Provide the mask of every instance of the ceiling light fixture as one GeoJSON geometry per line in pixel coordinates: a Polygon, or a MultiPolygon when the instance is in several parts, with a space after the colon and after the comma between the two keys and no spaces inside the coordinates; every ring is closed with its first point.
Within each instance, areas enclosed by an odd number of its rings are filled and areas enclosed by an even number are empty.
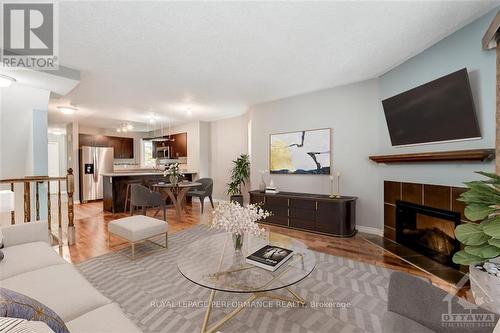
{"type": "Polygon", "coordinates": [[[131,124],[127,122],[128,123],[123,123],[115,130],[118,132],[127,132],[133,130],[134,126],[131,124]]]}
{"type": "Polygon", "coordinates": [[[4,88],[9,87],[12,83],[16,82],[16,79],[12,77],[6,75],[0,74],[0,88],[4,88]]]}
{"type": "Polygon", "coordinates": [[[62,113],[66,115],[70,115],[74,114],[77,110],[77,108],[70,106],[58,106],[57,109],[62,113]]]}
{"type": "Polygon", "coordinates": [[[57,136],[65,134],[66,133],[62,130],[54,129],[56,130],[52,130],[51,133],[52,134],[57,136]]]}
{"type": "Polygon", "coordinates": [[[187,112],[186,112],[188,116],[191,116],[192,115],[192,111],[191,108],[187,108],[187,112]]]}

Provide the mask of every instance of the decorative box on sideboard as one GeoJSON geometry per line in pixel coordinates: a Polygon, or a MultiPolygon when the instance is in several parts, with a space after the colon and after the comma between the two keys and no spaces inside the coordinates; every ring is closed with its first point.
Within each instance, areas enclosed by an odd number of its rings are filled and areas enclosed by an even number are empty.
{"type": "Polygon", "coordinates": [[[327,195],[312,194],[304,193],[282,192],[275,194],[268,194],[258,191],[250,191],[250,203],[261,203],[263,208],[271,212],[272,216],[261,222],[266,224],[273,225],[323,234],[340,237],[351,237],[357,232],[355,216],[356,208],[356,197],[343,196],[339,198],[331,198],[327,195]]]}

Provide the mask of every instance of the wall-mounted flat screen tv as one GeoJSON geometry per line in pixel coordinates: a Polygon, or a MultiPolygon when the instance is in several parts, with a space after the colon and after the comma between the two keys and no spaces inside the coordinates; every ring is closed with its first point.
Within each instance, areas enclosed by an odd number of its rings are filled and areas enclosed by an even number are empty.
{"type": "Polygon", "coordinates": [[[465,68],[458,71],[432,81],[382,101],[386,120],[391,140],[393,146],[398,146],[433,143],[447,141],[468,140],[482,138],[476,114],[468,76],[467,69],[465,68]]]}

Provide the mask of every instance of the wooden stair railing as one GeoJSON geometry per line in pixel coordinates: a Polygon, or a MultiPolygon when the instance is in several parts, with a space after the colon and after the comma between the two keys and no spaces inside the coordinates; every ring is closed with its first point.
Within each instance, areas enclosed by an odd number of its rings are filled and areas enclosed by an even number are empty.
{"type": "MultiPolygon", "coordinates": [[[[31,208],[31,184],[35,184],[35,219],[40,221],[40,184],[47,183],[47,213],[48,231],[52,241],[57,241],[59,246],[63,246],[62,203],[62,188],[61,184],[65,182],[68,201],[68,226],[67,235],[68,245],[73,245],[75,241],[74,212],[74,179],[73,170],[69,168],[65,177],[32,176],[28,176],[23,178],[0,179],[0,184],[10,184],[10,190],[14,192],[16,184],[23,184],[24,212],[24,222],[27,223],[31,222],[32,215],[31,208]],[[58,236],[55,236],[52,232],[51,182],[57,182],[58,186],[57,197],[58,236]]],[[[15,211],[11,211],[11,224],[16,224],[15,211]]]]}

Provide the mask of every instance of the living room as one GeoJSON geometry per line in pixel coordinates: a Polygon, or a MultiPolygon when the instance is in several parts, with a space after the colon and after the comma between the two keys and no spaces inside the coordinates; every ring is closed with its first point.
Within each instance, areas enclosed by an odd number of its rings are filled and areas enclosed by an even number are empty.
{"type": "MultiPolygon", "coordinates": [[[[500,26],[499,1],[317,2],[45,2],[53,7],[23,7],[2,3],[4,16],[31,9],[53,24],[53,55],[57,55],[57,68],[47,68],[48,54],[40,55],[36,66],[26,67],[22,53],[2,53],[0,133],[0,220],[4,246],[0,263],[0,328],[31,326],[39,332],[348,332],[494,332],[500,310],[500,235],[498,227],[500,148],[498,133],[500,48],[496,49],[500,26]],[[284,257],[272,269],[254,258],[268,247],[284,257]],[[29,306],[42,307],[41,314],[31,313],[29,306]]],[[[33,28],[32,36],[44,43],[46,35],[33,28]]]]}

